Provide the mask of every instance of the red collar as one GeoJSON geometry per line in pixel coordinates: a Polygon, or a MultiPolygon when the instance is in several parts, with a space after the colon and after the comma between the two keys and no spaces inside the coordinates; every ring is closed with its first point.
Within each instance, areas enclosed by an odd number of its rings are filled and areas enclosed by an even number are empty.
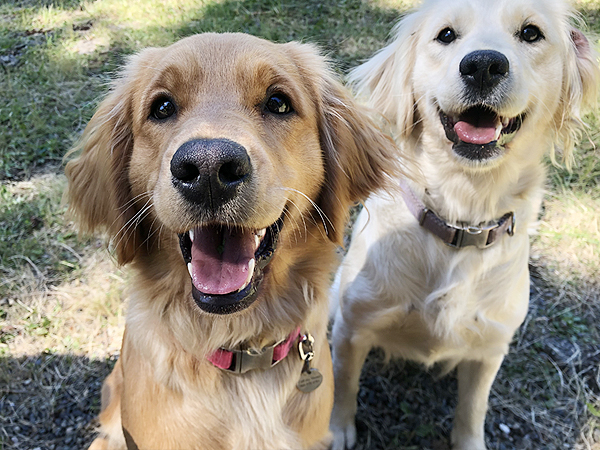
{"type": "Polygon", "coordinates": [[[218,368],[236,373],[241,374],[254,369],[267,369],[274,366],[288,355],[291,348],[294,343],[300,335],[300,327],[298,327],[284,340],[267,347],[257,350],[250,349],[246,350],[235,350],[219,349],[207,356],[207,359],[218,368]]]}

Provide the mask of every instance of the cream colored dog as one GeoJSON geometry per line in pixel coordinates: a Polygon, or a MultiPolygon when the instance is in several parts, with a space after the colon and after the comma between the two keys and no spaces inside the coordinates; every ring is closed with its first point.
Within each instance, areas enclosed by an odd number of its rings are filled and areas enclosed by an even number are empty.
{"type": "Polygon", "coordinates": [[[558,147],[569,164],[573,143],[582,124],[580,108],[595,100],[598,69],[587,39],[571,25],[572,10],[561,0],[430,0],[400,21],[390,44],[351,74],[360,92],[369,95],[370,104],[389,120],[408,160],[406,164],[415,177],[413,181],[399,180],[402,194],[371,196],[357,221],[351,245],[335,280],[332,302],[339,303],[333,330],[335,397],[331,428],[335,436],[334,449],[352,448],[356,438],[354,420],[361,367],[371,347],[382,347],[386,353],[430,365],[441,362],[448,371],[457,366],[459,395],[452,434],[453,448],[465,450],[485,449],[484,424],[489,391],[513,335],[527,314],[529,294],[528,254],[529,246],[528,227],[536,220],[541,203],[545,173],[542,156],[558,147]]]}

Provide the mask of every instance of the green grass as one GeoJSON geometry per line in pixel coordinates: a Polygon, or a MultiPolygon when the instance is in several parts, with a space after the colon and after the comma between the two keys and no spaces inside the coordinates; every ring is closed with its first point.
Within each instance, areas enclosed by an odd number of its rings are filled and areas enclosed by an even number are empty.
{"type": "Polygon", "coordinates": [[[307,40],[317,42],[344,69],[367,57],[382,44],[398,13],[398,9],[376,7],[359,0],[341,0],[330,2],[311,0],[224,1],[180,0],[160,2],[149,0],[102,0],[94,1],[5,1],[0,7],[0,56],[1,66],[0,89],[4,93],[0,108],[0,125],[5,130],[0,136],[0,178],[22,179],[44,164],[59,161],[91,115],[111,73],[122,63],[125,56],[146,47],[167,45],[184,36],[207,31],[226,32],[231,31],[251,33],[274,41],[307,40]]]}
{"type": "Polygon", "coordinates": [[[66,224],[64,219],[65,207],[59,203],[65,184],[65,179],[58,179],[51,174],[19,183],[5,183],[0,186],[0,242],[0,298],[8,298],[19,293],[30,280],[24,281],[22,274],[24,265],[28,267],[40,285],[49,285],[63,281],[68,273],[80,268],[80,258],[78,252],[82,250],[83,244],[76,238],[74,230],[66,224]]]}

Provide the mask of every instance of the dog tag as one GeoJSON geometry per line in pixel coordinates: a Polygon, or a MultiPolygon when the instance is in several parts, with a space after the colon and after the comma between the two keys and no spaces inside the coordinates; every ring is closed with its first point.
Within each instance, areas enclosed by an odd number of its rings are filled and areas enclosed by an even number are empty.
{"type": "Polygon", "coordinates": [[[319,370],[315,368],[311,368],[306,371],[302,371],[300,378],[297,384],[297,388],[301,391],[305,393],[309,393],[313,391],[319,387],[322,383],[323,377],[319,370]]]}
{"type": "Polygon", "coordinates": [[[310,367],[310,363],[314,356],[313,346],[314,342],[314,338],[308,333],[301,337],[299,345],[299,350],[300,358],[304,361],[299,381],[297,383],[297,387],[301,392],[308,393],[312,392],[321,385],[323,378],[322,374],[320,373],[318,369],[310,367]]]}

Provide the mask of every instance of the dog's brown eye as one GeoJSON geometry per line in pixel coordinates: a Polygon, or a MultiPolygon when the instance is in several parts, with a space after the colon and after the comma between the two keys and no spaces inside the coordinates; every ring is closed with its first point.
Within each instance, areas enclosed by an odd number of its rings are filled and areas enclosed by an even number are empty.
{"type": "Polygon", "coordinates": [[[266,109],[270,112],[274,114],[287,114],[293,111],[292,110],[291,103],[287,96],[279,93],[271,96],[267,101],[265,105],[266,109]]]}
{"type": "Polygon", "coordinates": [[[176,110],[175,104],[171,100],[167,98],[161,97],[153,102],[151,109],[151,116],[158,120],[163,120],[168,118],[175,114],[176,110]]]}
{"type": "Polygon", "coordinates": [[[436,40],[439,42],[446,44],[448,44],[454,41],[457,37],[455,31],[448,27],[444,29],[438,34],[436,40]]]}
{"type": "Polygon", "coordinates": [[[531,43],[540,40],[543,36],[540,30],[537,26],[532,25],[528,25],[523,27],[520,33],[520,37],[523,41],[531,43]]]}

